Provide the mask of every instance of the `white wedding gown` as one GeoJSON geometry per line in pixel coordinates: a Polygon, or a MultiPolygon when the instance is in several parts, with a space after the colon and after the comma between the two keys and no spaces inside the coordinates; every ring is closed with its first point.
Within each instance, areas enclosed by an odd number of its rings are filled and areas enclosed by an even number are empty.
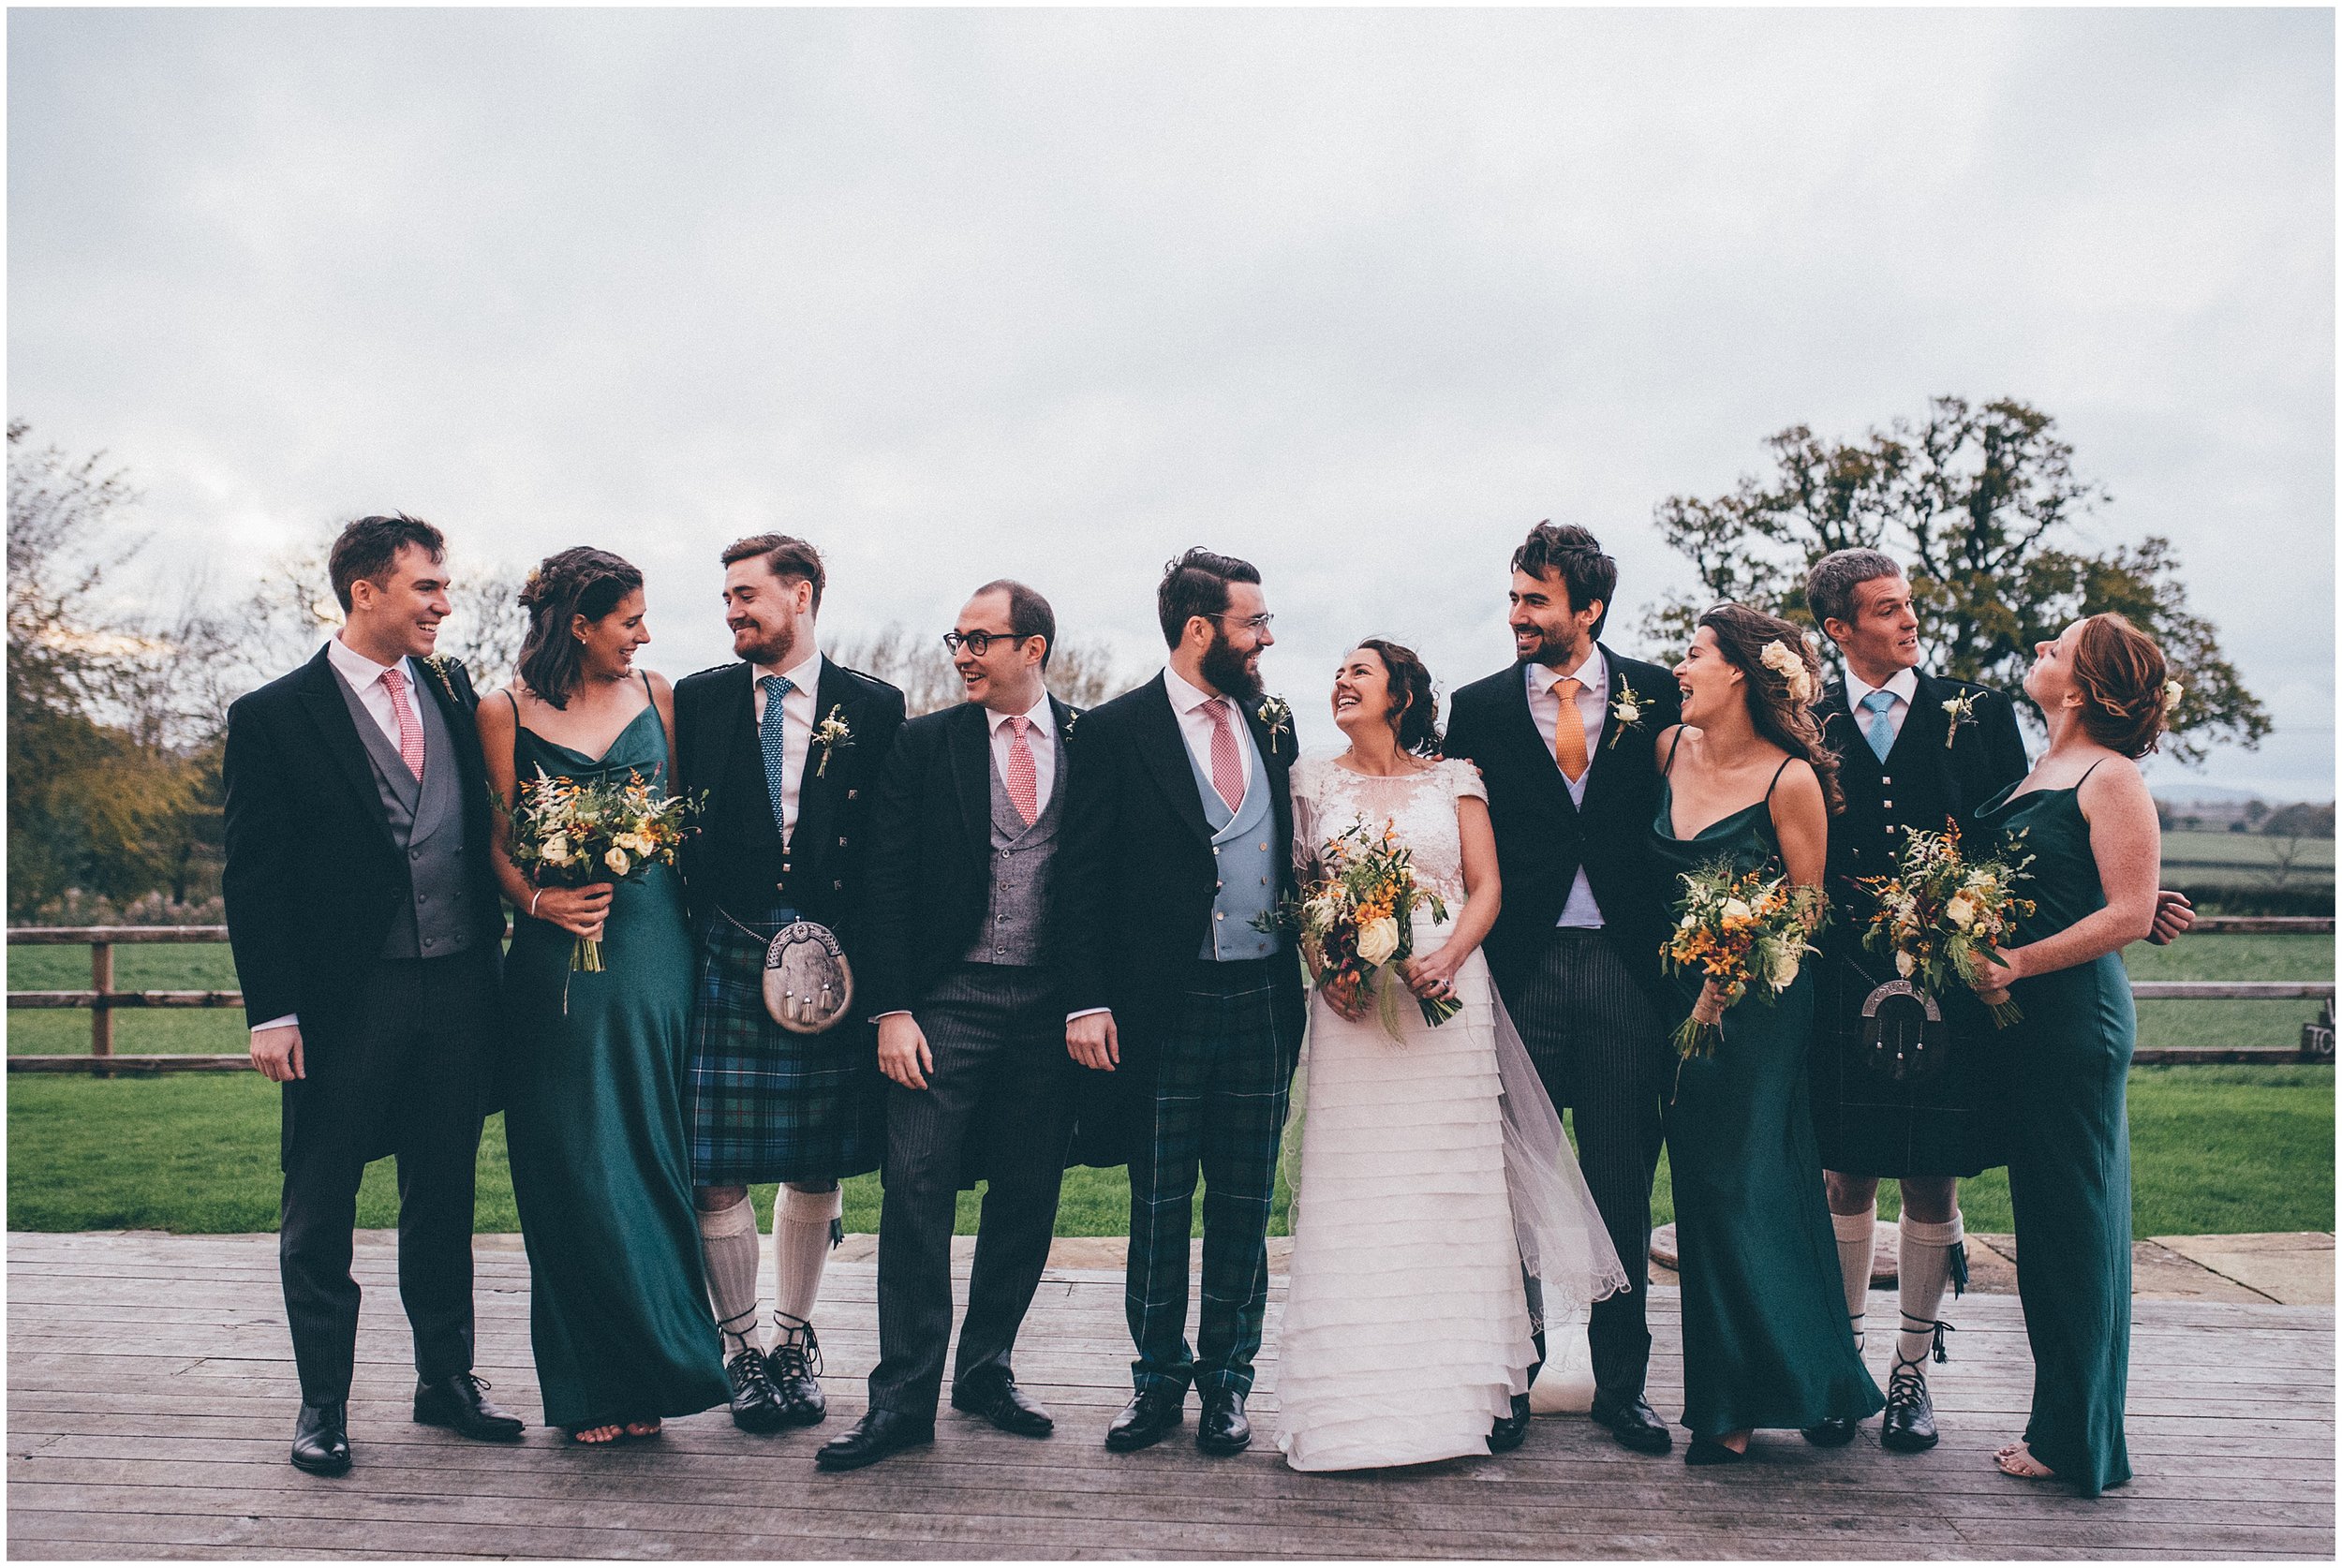
{"type": "MultiPolygon", "coordinates": [[[[1527,1388],[1534,1325],[1523,1294],[1524,1265],[1540,1280],[1547,1321],[1582,1321],[1586,1305],[1623,1286],[1624,1275],[1547,1096],[1475,952],[1456,976],[1460,1012],[1437,1028],[1426,1024],[1411,994],[1398,996],[1396,1040],[1372,1008],[1364,1023],[1349,1022],[1314,996],[1310,1009],[1305,1109],[1291,1218],[1293,1243],[1279,1354],[1279,1446],[1297,1471],[1337,1471],[1414,1464],[1486,1453],[1489,1429],[1527,1388]]],[[[1416,881],[1447,901],[1448,925],[1416,913],[1414,952],[1426,956],[1443,944],[1465,905],[1457,801],[1486,792],[1470,762],[1445,760],[1423,773],[1389,779],[1356,775],[1329,759],[1304,759],[1293,772],[1295,841],[1305,881],[1317,876],[1315,850],[1355,821],[1391,826],[1411,854],[1416,881]]]]}

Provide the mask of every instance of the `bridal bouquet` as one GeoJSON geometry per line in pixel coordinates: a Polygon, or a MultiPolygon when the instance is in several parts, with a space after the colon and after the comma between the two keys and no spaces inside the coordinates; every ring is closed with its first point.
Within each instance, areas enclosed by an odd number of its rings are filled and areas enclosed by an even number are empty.
{"type": "MultiPolygon", "coordinates": [[[[1994,956],[2019,917],[2034,912],[2035,903],[2013,893],[2014,883],[2029,879],[2030,853],[2018,860],[1996,859],[1971,861],[1963,855],[1959,832],[1955,826],[1944,832],[1908,832],[1894,875],[1860,880],[1876,905],[1861,938],[1865,948],[1893,960],[1899,976],[1936,995],[1973,980],[1979,958],[1994,956]]],[[[1997,1027],[2005,1028],[2023,1016],[2006,990],[1980,994],[1997,1027]]]]}
{"type": "MultiPolygon", "coordinates": [[[[1314,985],[1345,977],[1377,995],[1383,1026],[1397,1038],[1396,998],[1405,984],[1394,969],[1413,954],[1412,913],[1427,907],[1437,923],[1448,918],[1444,899],[1415,882],[1409,850],[1399,845],[1389,824],[1377,836],[1362,821],[1327,841],[1318,856],[1327,874],[1255,924],[1265,930],[1283,929],[1295,935],[1314,985]]],[[[1416,998],[1425,1023],[1436,1027],[1461,1010],[1458,1001],[1416,998]]]]}
{"type": "MultiPolygon", "coordinates": [[[[576,887],[641,878],[654,864],[673,865],[677,849],[688,833],[693,804],[680,796],[655,797],[639,773],[630,773],[626,780],[584,784],[564,776],[548,776],[541,766],[533,779],[520,780],[511,812],[510,860],[537,887],[576,887]]],[[[579,938],[572,946],[571,972],[600,972],[604,969],[600,941],[579,938]]]]}
{"type": "Polygon", "coordinates": [[[1710,1056],[1722,1038],[1723,1013],[1753,992],[1769,1004],[1795,982],[1804,955],[1813,950],[1808,939],[1826,915],[1827,904],[1818,888],[1791,883],[1786,875],[1768,877],[1762,870],[1736,875],[1727,863],[1720,862],[1680,876],[1686,891],[1677,905],[1678,920],[1661,952],[1672,970],[1714,981],[1723,992],[1721,1006],[1712,1001],[1704,988],[1698,1002],[1672,1037],[1679,1057],[1710,1056]]]}

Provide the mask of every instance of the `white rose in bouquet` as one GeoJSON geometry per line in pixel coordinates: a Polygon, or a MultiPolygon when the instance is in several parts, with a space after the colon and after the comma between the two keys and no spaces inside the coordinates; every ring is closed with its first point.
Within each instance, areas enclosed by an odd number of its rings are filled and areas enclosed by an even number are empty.
{"type": "Polygon", "coordinates": [[[1395,918],[1386,916],[1377,919],[1361,928],[1358,937],[1358,951],[1361,961],[1371,966],[1379,966],[1389,961],[1399,949],[1400,938],[1395,918]]]}
{"type": "Polygon", "coordinates": [[[1776,946],[1770,956],[1768,979],[1774,991],[1785,991],[1795,982],[1801,967],[1801,955],[1795,946],[1786,943],[1776,946]]]}
{"type": "Polygon", "coordinates": [[[1894,954],[1895,966],[1899,976],[1906,980],[1915,972],[1917,966],[1916,959],[1908,951],[1898,949],[1894,954]]]}
{"type": "Polygon", "coordinates": [[[621,878],[627,875],[630,867],[631,863],[626,851],[615,846],[604,855],[604,863],[613,873],[621,878]]]}
{"type": "Polygon", "coordinates": [[[1972,928],[1976,923],[1979,912],[1976,903],[1964,892],[1953,895],[1945,905],[1945,915],[1958,930],[1966,931],[1972,928]]]}
{"type": "Polygon", "coordinates": [[[1753,910],[1747,903],[1738,898],[1728,898],[1722,907],[1722,914],[1727,920],[1745,922],[1752,918],[1753,910]]]}

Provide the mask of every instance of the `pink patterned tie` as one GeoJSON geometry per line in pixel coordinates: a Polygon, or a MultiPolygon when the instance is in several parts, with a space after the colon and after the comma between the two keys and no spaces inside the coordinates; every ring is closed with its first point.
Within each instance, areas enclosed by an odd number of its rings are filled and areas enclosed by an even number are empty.
{"type": "Polygon", "coordinates": [[[1036,762],[1026,734],[1030,720],[1023,715],[1005,719],[1011,732],[1005,781],[1010,801],[1027,825],[1031,825],[1038,814],[1036,762]]]}
{"type": "Polygon", "coordinates": [[[391,698],[399,731],[399,753],[418,781],[422,778],[424,767],[424,744],[422,728],[415,709],[405,694],[406,679],[402,667],[394,666],[382,673],[381,680],[391,698]]]}
{"type": "Polygon", "coordinates": [[[1228,717],[1224,700],[1215,700],[1206,703],[1206,710],[1214,727],[1211,744],[1211,767],[1213,786],[1232,812],[1239,810],[1245,791],[1245,769],[1235,734],[1228,717]]]}

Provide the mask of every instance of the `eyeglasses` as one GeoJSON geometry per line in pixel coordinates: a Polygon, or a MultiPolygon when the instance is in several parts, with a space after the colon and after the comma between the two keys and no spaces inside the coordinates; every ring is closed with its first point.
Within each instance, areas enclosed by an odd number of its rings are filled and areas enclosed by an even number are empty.
{"type": "Polygon", "coordinates": [[[1019,642],[1025,639],[1015,633],[977,630],[963,634],[956,631],[944,633],[941,639],[948,650],[956,654],[964,646],[974,658],[982,658],[986,656],[991,645],[997,642],[1019,642]]]}
{"type": "MultiPolygon", "coordinates": [[[[1263,613],[1236,621],[1237,625],[1246,629],[1258,632],[1269,630],[1275,617],[1272,614],[1263,613]]],[[[1234,618],[1225,613],[1218,614],[1206,613],[1206,617],[1218,621],[1225,621],[1234,618]]]]}

